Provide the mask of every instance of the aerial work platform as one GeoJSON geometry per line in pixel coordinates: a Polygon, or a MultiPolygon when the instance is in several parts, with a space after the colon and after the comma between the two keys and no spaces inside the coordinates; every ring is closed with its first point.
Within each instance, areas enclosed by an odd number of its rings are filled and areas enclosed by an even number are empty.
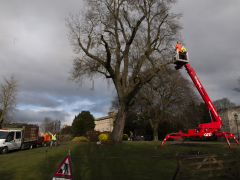
{"type": "Polygon", "coordinates": [[[174,55],[172,60],[174,65],[175,64],[176,64],[175,69],[177,70],[182,68],[182,66],[183,66],[188,63],[189,63],[189,59],[188,52],[184,53],[179,52],[177,48],[174,52],[174,55]]]}
{"type": "Polygon", "coordinates": [[[220,137],[224,138],[227,142],[228,145],[231,150],[232,148],[228,139],[228,137],[232,137],[238,145],[240,145],[239,143],[232,133],[220,131],[222,123],[222,121],[217,111],[207,93],[201,83],[192,67],[190,66],[188,53],[184,54],[184,55],[178,52],[177,48],[175,54],[174,52],[173,60],[173,64],[176,64],[175,68],[176,70],[180,69],[184,66],[186,69],[191,78],[198,90],[204,101],[206,105],[209,110],[211,118],[211,122],[203,124],[199,124],[199,126],[195,129],[188,129],[188,133],[182,133],[181,129],[178,133],[173,133],[167,134],[162,143],[161,148],[164,144],[168,138],[172,138],[177,139],[183,138],[183,143],[185,138],[196,137],[203,137],[201,136],[209,137],[213,136],[220,137]]]}

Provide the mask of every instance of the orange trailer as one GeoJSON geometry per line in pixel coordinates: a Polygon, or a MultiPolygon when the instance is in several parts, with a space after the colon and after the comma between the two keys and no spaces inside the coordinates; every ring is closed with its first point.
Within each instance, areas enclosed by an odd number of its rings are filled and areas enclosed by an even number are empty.
{"type": "Polygon", "coordinates": [[[51,142],[51,135],[49,134],[43,134],[40,136],[44,138],[44,140],[42,144],[44,147],[46,146],[48,142],[51,142]]]}

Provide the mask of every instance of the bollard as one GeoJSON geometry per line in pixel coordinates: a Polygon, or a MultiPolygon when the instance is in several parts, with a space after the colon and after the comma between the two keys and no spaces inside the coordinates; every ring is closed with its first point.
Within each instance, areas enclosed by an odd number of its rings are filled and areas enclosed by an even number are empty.
{"type": "Polygon", "coordinates": [[[45,163],[45,174],[44,172],[45,176],[45,180],[46,178],[46,167],[47,155],[48,150],[46,150],[46,154],[45,163]]]}

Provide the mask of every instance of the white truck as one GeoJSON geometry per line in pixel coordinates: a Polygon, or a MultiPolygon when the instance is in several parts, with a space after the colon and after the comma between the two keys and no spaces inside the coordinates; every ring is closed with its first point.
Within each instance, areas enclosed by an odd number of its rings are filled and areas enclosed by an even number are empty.
{"type": "Polygon", "coordinates": [[[32,149],[32,147],[38,145],[36,144],[41,144],[43,138],[39,137],[39,126],[35,125],[21,124],[14,123],[16,124],[11,123],[13,124],[4,124],[2,125],[2,129],[0,129],[0,152],[3,154],[9,153],[7,152],[11,150],[22,149],[32,149]]]}

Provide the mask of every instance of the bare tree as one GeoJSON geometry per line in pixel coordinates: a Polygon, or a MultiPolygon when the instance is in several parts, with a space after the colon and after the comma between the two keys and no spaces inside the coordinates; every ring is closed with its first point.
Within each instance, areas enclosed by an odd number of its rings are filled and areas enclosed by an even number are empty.
{"type": "Polygon", "coordinates": [[[41,131],[46,132],[46,133],[49,132],[53,133],[54,132],[60,132],[61,130],[61,121],[56,119],[57,120],[52,120],[51,118],[47,117],[45,117],[40,126],[41,131]]]}
{"type": "MultiPolygon", "coordinates": [[[[240,92],[240,86],[237,88],[231,89],[238,92],[240,92]]],[[[238,81],[238,85],[240,85],[240,77],[236,80],[238,81]]]]}
{"type": "Polygon", "coordinates": [[[4,84],[1,84],[0,87],[0,106],[1,112],[0,121],[0,125],[3,123],[3,118],[4,120],[4,121],[11,120],[12,120],[12,118],[15,114],[17,110],[16,111],[17,104],[16,99],[18,90],[18,86],[16,78],[13,73],[13,75],[9,78],[11,79],[7,79],[7,78],[3,76],[4,82],[4,84]]]}
{"type": "Polygon", "coordinates": [[[59,140],[59,132],[60,134],[61,128],[61,121],[57,119],[55,120],[53,120],[53,132],[56,132],[58,135],[57,139],[58,138],[59,140]]]}
{"type": "Polygon", "coordinates": [[[220,99],[213,102],[214,105],[217,110],[218,110],[231,107],[235,107],[236,105],[236,104],[231,102],[228,98],[222,98],[224,99],[220,99]]]}
{"type": "Polygon", "coordinates": [[[73,47],[73,52],[79,55],[73,61],[73,67],[71,70],[69,79],[74,81],[81,86],[86,78],[92,80],[99,77],[111,78],[117,92],[119,100],[119,104],[118,115],[116,119],[113,131],[111,135],[112,140],[118,143],[122,143],[122,136],[126,115],[128,111],[130,101],[141,88],[145,84],[151,80],[163,67],[171,63],[172,44],[179,40],[179,32],[182,28],[179,22],[181,14],[170,13],[171,5],[177,1],[175,0],[100,0],[85,0],[85,5],[81,15],[71,15],[66,20],[66,24],[69,29],[69,39],[70,43],[73,47]]]}
{"type": "Polygon", "coordinates": [[[59,139],[59,134],[61,130],[61,121],[57,119],[55,120],[54,121],[54,130],[57,134],[58,132],[58,137],[59,139]]]}
{"type": "Polygon", "coordinates": [[[40,126],[41,131],[46,132],[44,133],[51,132],[52,132],[53,127],[52,126],[51,121],[52,123],[52,119],[48,117],[45,117],[40,126]]]}
{"type": "Polygon", "coordinates": [[[160,72],[159,72],[157,76],[153,78],[153,80],[145,85],[137,94],[134,99],[135,103],[140,108],[142,118],[149,122],[152,128],[154,140],[157,141],[158,139],[158,126],[159,122],[167,121],[173,124],[177,124],[180,120],[180,119],[174,117],[180,117],[183,113],[187,109],[190,104],[196,104],[200,102],[199,97],[191,86],[193,84],[189,80],[183,77],[179,71],[174,70],[170,67],[166,67],[160,72]]]}

